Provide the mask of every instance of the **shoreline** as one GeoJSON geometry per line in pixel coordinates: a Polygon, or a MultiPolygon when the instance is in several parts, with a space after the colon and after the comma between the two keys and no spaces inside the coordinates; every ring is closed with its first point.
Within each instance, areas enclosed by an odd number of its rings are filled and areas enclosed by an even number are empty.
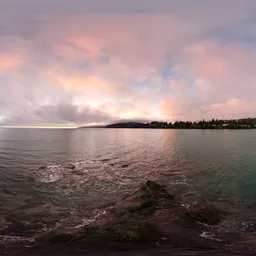
{"type": "Polygon", "coordinates": [[[116,203],[106,207],[102,210],[102,214],[98,215],[92,223],[79,228],[70,228],[60,227],[34,239],[33,243],[9,245],[3,246],[2,252],[6,255],[82,255],[124,255],[144,255],[139,253],[144,252],[148,255],[167,255],[175,252],[180,255],[186,251],[187,255],[199,255],[206,252],[211,255],[228,255],[228,253],[244,255],[256,254],[256,218],[252,228],[242,230],[241,215],[250,210],[234,201],[222,198],[214,201],[210,198],[198,198],[188,194],[180,194],[175,190],[168,189],[164,186],[148,179],[140,188],[116,203]],[[135,254],[129,254],[124,250],[128,250],[135,254]]]}

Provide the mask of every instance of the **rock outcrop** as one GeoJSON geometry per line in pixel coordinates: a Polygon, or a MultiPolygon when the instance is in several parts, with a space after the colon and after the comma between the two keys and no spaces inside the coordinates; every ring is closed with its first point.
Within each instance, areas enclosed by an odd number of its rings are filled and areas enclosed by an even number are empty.
{"type": "Polygon", "coordinates": [[[212,206],[204,202],[197,202],[193,205],[184,204],[178,195],[173,195],[168,192],[167,188],[153,181],[147,181],[141,188],[117,203],[106,209],[104,209],[105,213],[100,215],[90,224],[78,229],[61,229],[53,231],[51,234],[47,234],[47,238],[53,243],[68,242],[81,243],[89,247],[98,247],[105,248],[111,246],[115,248],[124,248],[152,246],[155,247],[163,246],[174,247],[215,248],[223,244],[219,239],[207,238],[201,235],[216,231],[219,224],[225,220],[227,213],[212,206]]]}

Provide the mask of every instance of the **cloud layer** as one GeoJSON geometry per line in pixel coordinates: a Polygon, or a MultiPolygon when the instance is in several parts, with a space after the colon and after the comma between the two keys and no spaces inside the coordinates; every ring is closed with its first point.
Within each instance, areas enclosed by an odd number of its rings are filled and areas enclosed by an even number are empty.
{"type": "Polygon", "coordinates": [[[126,119],[157,120],[164,119],[170,121],[181,119],[197,120],[204,118],[234,118],[256,116],[254,95],[256,95],[256,75],[254,71],[256,64],[256,21],[255,17],[256,5],[255,1],[209,1],[195,0],[192,4],[187,1],[166,1],[140,0],[136,1],[108,0],[76,0],[72,1],[58,0],[33,1],[29,0],[2,0],[0,6],[0,125],[75,125],[103,123],[126,119]]]}

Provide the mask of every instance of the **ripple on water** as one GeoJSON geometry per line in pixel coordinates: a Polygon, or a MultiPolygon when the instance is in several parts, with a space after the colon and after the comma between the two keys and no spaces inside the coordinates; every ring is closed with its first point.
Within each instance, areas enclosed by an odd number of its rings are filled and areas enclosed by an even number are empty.
{"type": "Polygon", "coordinates": [[[39,176],[38,181],[44,183],[51,183],[59,181],[63,176],[63,167],[61,167],[56,165],[54,166],[47,166],[39,171],[38,176],[39,176]]]}
{"type": "Polygon", "coordinates": [[[25,243],[32,243],[34,242],[34,238],[27,238],[16,236],[0,235],[0,244],[13,244],[20,243],[18,244],[25,243]]]}
{"type": "Polygon", "coordinates": [[[126,162],[122,161],[116,162],[108,162],[111,160],[104,161],[100,161],[94,160],[96,161],[82,161],[68,164],[58,165],[43,166],[39,167],[39,169],[36,174],[36,180],[42,183],[52,183],[57,182],[61,180],[65,183],[65,181],[69,183],[70,180],[75,179],[83,180],[87,176],[93,177],[96,180],[112,180],[117,176],[119,177],[123,172],[128,171],[128,167],[131,166],[126,162]]]}

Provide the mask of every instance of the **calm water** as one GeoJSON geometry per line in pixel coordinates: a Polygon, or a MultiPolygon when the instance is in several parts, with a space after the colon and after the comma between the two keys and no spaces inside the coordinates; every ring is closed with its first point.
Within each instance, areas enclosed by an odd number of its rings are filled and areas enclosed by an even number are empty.
{"type": "Polygon", "coordinates": [[[188,130],[152,130],[100,129],[62,130],[18,129],[0,129],[0,240],[14,241],[16,239],[23,239],[40,234],[61,225],[68,226],[79,226],[92,221],[92,211],[94,215],[100,214],[99,208],[103,205],[117,200],[137,188],[144,181],[148,179],[159,180],[170,186],[180,184],[205,194],[227,195],[252,205],[256,205],[256,130],[239,131],[188,130]],[[23,228],[17,229],[17,225],[27,225],[26,232],[23,228]],[[179,174],[174,178],[168,174],[174,172],[179,174]],[[12,231],[13,223],[17,224],[12,231]]]}

